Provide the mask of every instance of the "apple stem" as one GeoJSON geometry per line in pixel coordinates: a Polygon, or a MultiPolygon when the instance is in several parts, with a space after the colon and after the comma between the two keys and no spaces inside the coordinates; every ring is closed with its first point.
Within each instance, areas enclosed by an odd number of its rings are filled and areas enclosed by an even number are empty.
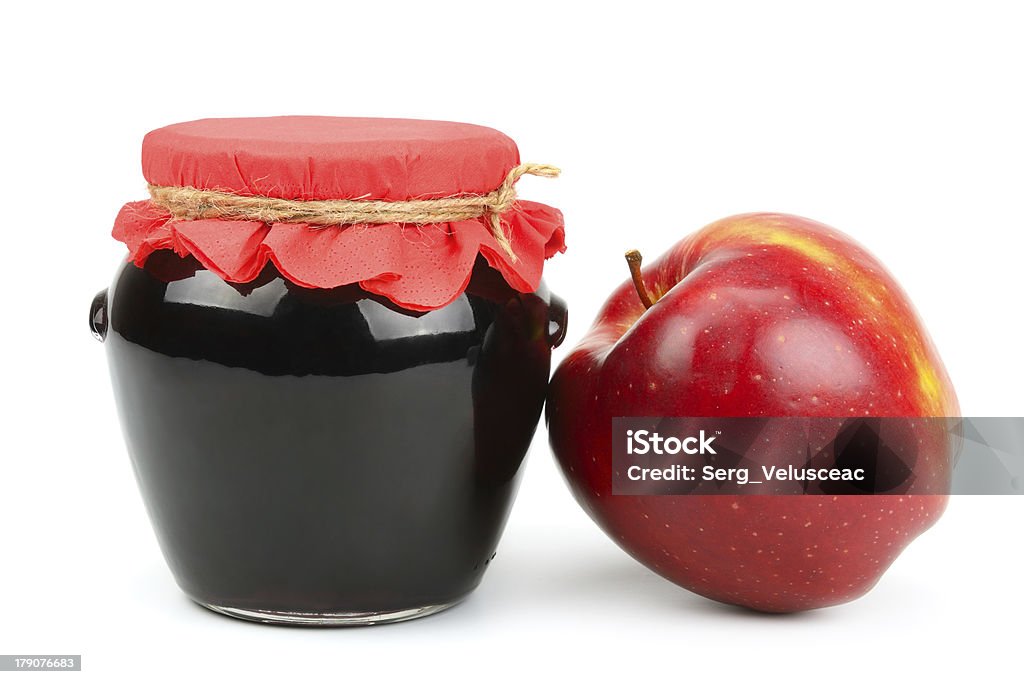
{"type": "Polygon", "coordinates": [[[634,286],[640,300],[646,309],[650,308],[656,300],[652,295],[644,282],[641,270],[642,256],[638,250],[633,249],[626,252],[625,256],[632,278],[634,286]]]}

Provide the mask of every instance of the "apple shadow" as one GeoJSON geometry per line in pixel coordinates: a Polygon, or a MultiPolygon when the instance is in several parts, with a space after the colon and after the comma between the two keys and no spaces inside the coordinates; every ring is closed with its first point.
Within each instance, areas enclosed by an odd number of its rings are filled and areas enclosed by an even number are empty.
{"type": "Polygon", "coordinates": [[[819,619],[819,611],[807,611],[788,613],[770,613],[725,603],[707,598],[677,585],[633,560],[633,568],[609,562],[604,568],[590,568],[589,577],[575,578],[574,583],[578,591],[590,589],[593,593],[606,595],[608,591],[630,587],[628,591],[631,600],[642,601],[663,611],[682,616],[698,614],[737,620],[758,620],[800,622],[819,619]]]}
{"type": "Polygon", "coordinates": [[[484,580],[484,591],[490,598],[511,604],[508,610],[527,611],[550,610],[554,607],[590,612],[598,605],[602,612],[631,613],[640,618],[648,614],[670,619],[700,616],[729,621],[803,623],[827,620],[829,611],[814,610],[791,613],[767,613],[711,600],[683,588],[653,572],[615,548],[612,553],[564,554],[572,558],[572,563],[564,560],[556,565],[529,565],[514,562],[484,580]]]}

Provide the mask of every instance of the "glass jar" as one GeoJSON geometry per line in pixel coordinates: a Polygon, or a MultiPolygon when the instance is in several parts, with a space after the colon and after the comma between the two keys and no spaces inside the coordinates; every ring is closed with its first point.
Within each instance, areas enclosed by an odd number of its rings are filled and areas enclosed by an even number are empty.
{"type": "MultiPolygon", "coordinates": [[[[444,306],[409,308],[356,282],[321,288],[296,283],[273,255],[248,282],[230,282],[203,249],[178,250],[171,246],[122,265],[110,289],[96,296],[90,314],[91,328],[105,345],[122,428],[140,489],[167,562],[184,593],[203,606],[232,616],[266,622],[308,624],[370,624],[428,615],[457,603],[476,587],[495,553],[546,394],[551,349],[563,340],[566,308],[542,283],[525,293],[488,262],[486,249],[474,259],[467,284],[444,306]]],[[[290,136],[298,122],[285,117],[273,124],[290,136]]],[[[345,231],[348,227],[311,228],[306,231],[345,231]]]]}

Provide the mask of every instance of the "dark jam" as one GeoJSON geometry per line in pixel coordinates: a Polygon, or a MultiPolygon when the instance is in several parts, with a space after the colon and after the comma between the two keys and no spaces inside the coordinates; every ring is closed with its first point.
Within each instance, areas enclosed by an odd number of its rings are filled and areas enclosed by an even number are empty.
{"type": "MultiPolygon", "coordinates": [[[[409,312],[353,286],[324,290],[305,289],[286,281],[270,265],[257,281],[243,285],[228,284],[193,261],[164,252],[153,255],[144,270],[127,263],[110,289],[106,345],[131,459],[164,553],[179,584],[196,602],[238,610],[309,614],[390,612],[454,603],[476,587],[493,555],[513,499],[521,467],[542,408],[549,371],[550,350],[564,331],[565,309],[545,292],[518,294],[481,261],[466,292],[447,307],[426,313],[409,312]]],[[[94,312],[93,327],[107,325],[107,311],[94,312]]]]}

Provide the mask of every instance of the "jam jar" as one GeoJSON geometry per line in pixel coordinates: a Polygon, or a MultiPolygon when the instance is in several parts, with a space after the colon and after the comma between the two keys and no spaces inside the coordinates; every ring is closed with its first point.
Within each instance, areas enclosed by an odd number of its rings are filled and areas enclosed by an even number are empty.
{"type": "Polygon", "coordinates": [[[493,129],[449,122],[321,117],[277,117],[260,119],[210,119],[168,126],[146,135],[142,157],[151,199],[125,205],[115,221],[114,236],[127,244],[129,257],[91,306],[90,327],[104,343],[124,438],[143,498],[165,558],[182,590],[200,605],[231,616],[269,623],[326,625],[387,623],[427,615],[456,604],[476,587],[495,554],[546,394],[551,351],[564,337],[567,309],[540,281],[544,260],[565,249],[561,214],[553,208],[515,198],[514,183],[524,173],[555,174],[553,168],[520,164],[515,143],[493,129]]]}

